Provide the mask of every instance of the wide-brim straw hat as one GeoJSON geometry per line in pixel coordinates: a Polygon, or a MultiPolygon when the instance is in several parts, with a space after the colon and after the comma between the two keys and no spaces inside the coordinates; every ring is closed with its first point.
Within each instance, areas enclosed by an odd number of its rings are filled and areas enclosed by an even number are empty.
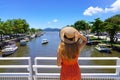
{"type": "Polygon", "coordinates": [[[72,44],[76,43],[79,39],[78,35],[81,33],[77,32],[79,31],[72,27],[63,27],[60,31],[60,37],[61,41],[68,44],[72,44]]]}

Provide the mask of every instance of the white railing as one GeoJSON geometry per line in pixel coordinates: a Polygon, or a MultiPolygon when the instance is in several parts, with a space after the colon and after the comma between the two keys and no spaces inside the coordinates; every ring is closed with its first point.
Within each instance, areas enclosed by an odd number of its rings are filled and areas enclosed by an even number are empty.
{"type": "MultiPolygon", "coordinates": [[[[1,66],[0,64],[0,73],[1,71],[0,76],[0,80],[59,80],[60,74],[60,66],[59,68],[56,64],[56,59],[58,58],[54,57],[35,57],[34,61],[34,65],[32,65],[32,62],[30,57],[7,57],[5,58],[0,58],[0,61],[12,61],[10,60],[17,61],[26,62],[24,61],[28,62],[23,65],[24,64],[19,64],[15,65],[14,62],[12,62],[13,64],[10,63],[10,66],[8,63],[7,65],[3,63],[1,66]],[[4,69],[13,69],[13,72],[8,72],[10,73],[4,72],[4,74],[1,70],[3,70],[4,69]],[[18,72],[16,71],[15,73],[14,69],[26,69],[26,72],[18,72]],[[33,68],[34,72],[32,70],[33,68]]],[[[81,71],[82,73],[82,80],[120,80],[120,58],[116,57],[79,57],[79,61],[97,61],[95,60],[99,61],[106,60],[113,62],[117,62],[113,65],[114,64],[107,65],[103,64],[105,65],[98,65],[82,64],[80,62],[80,67],[82,71],[82,69],[90,69],[97,70],[98,68],[98,70],[102,69],[100,70],[107,69],[113,69],[116,71],[113,73],[114,72],[110,73],[111,72],[106,73],[94,72],[95,73],[91,72],[93,73],[86,72],[84,73],[81,71]]]]}
{"type": "MultiPolygon", "coordinates": [[[[82,80],[120,80],[120,58],[116,57],[79,57],[79,60],[90,60],[88,61],[93,60],[115,60],[116,62],[116,64],[114,65],[81,65],[80,63],[80,68],[83,69],[115,69],[115,73],[82,73],[82,80]]],[[[48,80],[46,79],[51,80],[59,80],[60,72],[59,72],[56,70],[55,71],[54,73],[54,69],[58,69],[59,69],[61,68],[56,65],[57,64],[52,65],[47,63],[45,65],[41,64],[44,63],[40,61],[47,61],[45,60],[50,61],[56,61],[57,58],[55,57],[36,57],[34,61],[33,70],[35,71],[34,80],[43,80],[41,79],[48,80]],[[47,72],[41,72],[44,68],[47,72]],[[50,72],[48,71],[53,69],[53,73],[52,71],[50,72]],[[42,70],[39,70],[40,69],[42,70]]]]}
{"type": "Polygon", "coordinates": [[[1,56],[0,61],[4,61],[4,62],[2,62],[0,66],[0,70],[5,69],[5,70],[8,69],[13,69],[9,72],[0,72],[0,80],[32,80],[32,71],[31,58],[29,57],[8,57],[2,58],[1,56]],[[15,65],[10,63],[10,65],[5,64],[7,65],[3,65],[5,61],[8,61],[6,62],[13,61],[17,61],[15,62],[20,61],[22,61],[20,62],[26,61],[27,63],[23,65],[21,64],[15,65]],[[26,69],[26,71],[24,72],[17,72],[19,71],[15,72],[14,69],[21,70],[22,69],[26,69]]]}

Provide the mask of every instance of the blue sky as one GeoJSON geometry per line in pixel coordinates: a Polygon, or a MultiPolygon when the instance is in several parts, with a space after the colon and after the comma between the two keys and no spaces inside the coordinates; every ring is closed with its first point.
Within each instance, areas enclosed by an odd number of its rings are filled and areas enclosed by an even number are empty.
{"type": "Polygon", "coordinates": [[[102,20],[104,20],[116,14],[120,14],[120,0],[0,0],[0,18],[4,21],[6,21],[8,19],[16,19],[20,18],[22,19],[26,19],[26,20],[29,24],[31,28],[39,28],[43,29],[48,27],[55,28],[59,28],[63,27],[67,25],[70,25],[79,20],[86,20],[87,22],[92,21],[94,21],[94,19],[99,17],[102,20]]]}

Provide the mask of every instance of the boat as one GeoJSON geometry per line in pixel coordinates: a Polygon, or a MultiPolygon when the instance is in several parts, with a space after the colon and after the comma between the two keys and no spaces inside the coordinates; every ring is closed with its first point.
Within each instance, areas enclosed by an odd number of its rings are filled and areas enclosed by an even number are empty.
{"type": "Polygon", "coordinates": [[[99,44],[97,45],[96,45],[95,49],[99,51],[100,52],[111,53],[111,49],[106,47],[108,46],[105,44],[99,44]]]}
{"type": "Polygon", "coordinates": [[[29,42],[29,38],[27,37],[25,38],[26,42],[29,42]]]}
{"type": "Polygon", "coordinates": [[[2,52],[2,57],[5,57],[10,55],[17,51],[18,48],[15,43],[11,42],[13,43],[9,42],[11,43],[7,43],[9,44],[7,45],[1,50],[2,52]]]}
{"type": "Polygon", "coordinates": [[[32,39],[35,38],[35,34],[33,34],[29,37],[32,39]]]}
{"type": "Polygon", "coordinates": [[[27,44],[26,40],[25,39],[21,39],[23,40],[20,40],[20,46],[26,46],[27,44]]]}
{"type": "Polygon", "coordinates": [[[47,39],[43,39],[41,43],[42,44],[47,44],[48,42],[48,40],[47,39]]]}

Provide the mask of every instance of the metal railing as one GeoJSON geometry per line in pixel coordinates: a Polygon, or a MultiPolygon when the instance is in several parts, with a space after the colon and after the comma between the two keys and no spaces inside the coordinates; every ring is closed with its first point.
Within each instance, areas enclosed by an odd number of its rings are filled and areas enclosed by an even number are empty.
{"type": "Polygon", "coordinates": [[[32,71],[31,58],[29,57],[10,57],[2,58],[1,56],[0,61],[5,61],[3,62],[8,61],[22,61],[20,62],[25,61],[27,62],[26,65],[21,65],[23,64],[17,65],[12,64],[8,65],[0,65],[0,69],[2,70],[3,69],[7,70],[5,69],[13,69],[9,72],[0,72],[0,80],[32,80],[32,71]],[[26,72],[17,72],[19,71],[16,72],[14,71],[15,69],[19,70],[26,69],[26,72]]]}
{"type": "MultiPolygon", "coordinates": [[[[79,57],[79,60],[90,60],[88,61],[93,60],[115,60],[116,62],[116,64],[114,65],[80,65],[80,68],[83,69],[115,69],[115,72],[113,73],[82,73],[82,80],[120,80],[120,58],[116,57],[79,57]]],[[[54,65],[48,64],[48,63],[44,65],[42,64],[40,64],[44,62],[39,63],[41,62],[39,61],[44,61],[48,60],[46,61],[51,61],[55,60],[56,62],[56,57],[36,57],[34,61],[33,70],[35,71],[34,80],[59,80],[60,73],[55,70],[56,69],[54,68],[59,69],[61,68],[59,67],[55,64],[54,65]],[[47,72],[41,72],[43,69],[48,70],[47,72]],[[53,69],[53,73],[52,70],[50,73],[49,70],[53,69]],[[40,69],[42,70],[39,70],[40,69]]]]}
{"type": "MultiPolygon", "coordinates": [[[[19,64],[15,65],[13,61],[13,65],[12,63],[5,65],[0,65],[0,76],[0,80],[59,80],[60,74],[60,66],[59,68],[56,64],[56,59],[58,58],[54,57],[35,57],[34,61],[34,65],[32,65],[32,62],[30,57],[10,57],[2,58],[1,56],[0,61],[9,61],[9,60],[25,62],[25,61],[27,62],[23,65],[24,64],[19,64]],[[1,71],[4,67],[5,70],[9,68],[9,69],[13,69],[12,71],[8,73],[6,72],[1,72],[1,71]],[[17,72],[19,71],[14,72],[14,69],[26,69],[26,72],[17,72]],[[32,71],[33,70],[35,71],[32,71]]],[[[82,80],[120,80],[120,58],[116,57],[79,57],[79,61],[97,61],[95,60],[99,61],[106,60],[111,61],[111,63],[112,63],[114,60],[115,64],[110,64],[111,65],[104,64],[98,65],[84,64],[80,64],[80,68],[83,69],[91,69],[95,70],[110,69],[114,69],[115,72],[109,72],[105,73],[97,72],[97,73],[93,71],[92,73],[88,72],[84,72],[80,73],[82,74],[82,80]]]]}

